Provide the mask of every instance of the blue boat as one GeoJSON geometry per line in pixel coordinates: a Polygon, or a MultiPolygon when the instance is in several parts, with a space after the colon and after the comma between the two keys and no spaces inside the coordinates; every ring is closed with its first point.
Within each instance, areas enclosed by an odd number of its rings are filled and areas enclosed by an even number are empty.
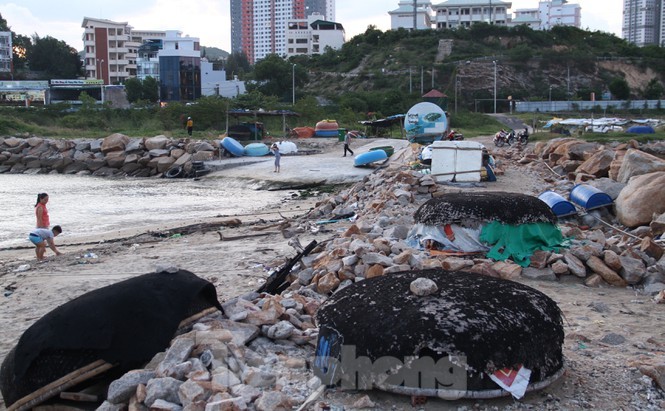
{"type": "Polygon", "coordinates": [[[368,165],[374,162],[387,160],[388,156],[384,150],[373,150],[368,152],[357,155],[354,159],[354,166],[359,167],[368,165]]]}
{"type": "Polygon", "coordinates": [[[226,150],[234,156],[239,157],[243,156],[245,154],[243,145],[236,140],[230,137],[226,137],[221,140],[220,146],[226,150]]]}
{"type": "Polygon", "coordinates": [[[584,184],[578,184],[573,187],[570,192],[569,197],[571,201],[587,210],[595,209],[612,205],[613,201],[609,195],[592,186],[584,184]]]}
{"type": "Polygon", "coordinates": [[[268,155],[270,151],[267,145],[262,143],[250,143],[244,147],[244,155],[249,156],[255,156],[255,157],[268,155]]]}

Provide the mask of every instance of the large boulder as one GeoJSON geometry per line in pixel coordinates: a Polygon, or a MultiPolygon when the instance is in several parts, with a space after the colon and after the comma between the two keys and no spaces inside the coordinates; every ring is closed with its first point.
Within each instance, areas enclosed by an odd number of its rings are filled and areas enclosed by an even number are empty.
{"type": "Polygon", "coordinates": [[[533,153],[542,158],[548,158],[550,154],[554,152],[559,146],[565,143],[573,141],[578,141],[573,138],[557,138],[544,142],[537,142],[533,153]]]}
{"type": "Polygon", "coordinates": [[[653,173],[641,175],[632,178],[627,185],[621,192],[615,203],[616,205],[617,216],[621,223],[629,227],[635,227],[649,224],[652,220],[654,214],[660,214],[665,212],[665,177],[665,171],[662,171],[653,173]]]}
{"type": "Polygon", "coordinates": [[[609,178],[601,178],[589,181],[587,184],[596,188],[610,196],[613,201],[617,199],[621,191],[625,188],[626,184],[617,182],[609,178]]]}
{"type": "Polygon", "coordinates": [[[22,144],[28,144],[22,139],[21,139],[14,137],[8,137],[10,138],[5,138],[3,142],[4,144],[5,145],[11,148],[19,147],[22,144]]]}
{"type": "Polygon", "coordinates": [[[651,155],[639,150],[629,149],[624,158],[618,174],[617,181],[624,183],[627,183],[631,177],[652,173],[659,171],[665,171],[665,161],[655,156],[651,155]]]}
{"type": "Polygon", "coordinates": [[[124,151],[126,145],[129,141],[129,137],[125,135],[118,133],[114,133],[114,134],[107,136],[103,141],[101,145],[101,152],[105,154],[116,151],[124,151]]]}
{"type": "Polygon", "coordinates": [[[577,170],[578,173],[586,173],[595,176],[596,178],[607,177],[611,164],[615,157],[615,152],[612,150],[606,149],[598,151],[594,154],[580,166],[577,170]]]}
{"type": "Polygon", "coordinates": [[[126,155],[124,151],[115,151],[107,154],[105,158],[108,166],[111,168],[121,168],[125,163],[126,155]]]}
{"type": "Polygon", "coordinates": [[[157,161],[157,171],[160,173],[166,172],[172,166],[175,161],[175,159],[171,157],[159,157],[157,161]]]}
{"type": "Polygon", "coordinates": [[[170,140],[166,136],[162,135],[157,136],[146,139],[144,143],[145,149],[149,151],[153,150],[158,149],[162,150],[166,148],[170,140]]]}

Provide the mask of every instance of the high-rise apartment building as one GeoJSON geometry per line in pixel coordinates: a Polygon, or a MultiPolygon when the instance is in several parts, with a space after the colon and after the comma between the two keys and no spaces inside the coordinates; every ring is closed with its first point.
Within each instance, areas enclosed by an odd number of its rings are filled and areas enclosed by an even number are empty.
{"type": "Polygon", "coordinates": [[[322,14],[326,20],[333,21],[335,0],[230,0],[231,28],[231,52],[244,53],[252,65],[269,54],[286,55],[287,48],[286,35],[289,21],[306,19],[308,15],[315,13],[322,14]]]}
{"type": "Polygon", "coordinates": [[[622,37],[626,40],[639,46],[652,45],[661,45],[663,41],[663,6],[664,0],[624,0],[622,33],[622,37]]]}
{"type": "Polygon", "coordinates": [[[12,37],[10,31],[2,32],[0,30],[0,73],[5,73],[12,74],[12,61],[13,57],[12,44],[12,37]]]}

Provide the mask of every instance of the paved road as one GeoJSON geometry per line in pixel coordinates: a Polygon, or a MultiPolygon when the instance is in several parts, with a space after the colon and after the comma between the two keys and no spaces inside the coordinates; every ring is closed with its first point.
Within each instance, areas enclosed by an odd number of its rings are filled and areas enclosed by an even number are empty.
{"type": "Polygon", "coordinates": [[[493,117],[498,121],[505,125],[507,128],[516,130],[517,131],[522,130],[526,127],[529,127],[529,132],[532,133],[532,129],[519,118],[504,114],[489,114],[493,117]]]}

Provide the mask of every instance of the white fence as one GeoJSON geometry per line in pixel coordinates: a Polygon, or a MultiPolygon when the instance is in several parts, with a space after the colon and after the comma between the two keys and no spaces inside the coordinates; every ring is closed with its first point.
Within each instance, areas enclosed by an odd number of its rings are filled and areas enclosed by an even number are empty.
{"type": "Polygon", "coordinates": [[[630,109],[656,109],[665,108],[665,100],[603,100],[599,101],[552,101],[522,102],[516,101],[514,107],[514,112],[566,112],[590,110],[598,108],[602,110],[613,109],[625,110],[630,109]]]}

